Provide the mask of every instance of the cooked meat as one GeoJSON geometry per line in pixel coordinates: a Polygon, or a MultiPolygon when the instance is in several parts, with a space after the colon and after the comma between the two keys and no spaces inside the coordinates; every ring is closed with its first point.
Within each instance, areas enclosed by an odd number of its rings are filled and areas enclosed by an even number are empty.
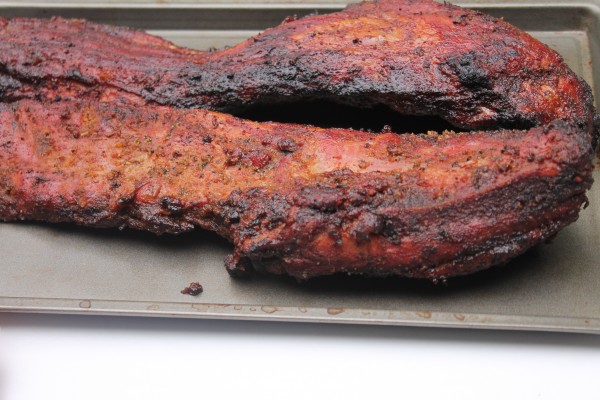
{"type": "Polygon", "coordinates": [[[8,221],[21,219],[76,223],[96,227],[130,227],[158,233],[180,233],[198,227],[216,232],[234,243],[234,253],[225,263],[232,274],[255,268],[302,279],[339,272],[437,279],[474,272],[504,262],[553,236],[576,218],[591,182],[594,111],[590,88],[567,68],[558,54],[507,23],[473,11],[427,1],[385,0],[354,5],[338,13],[289,21],[231,49],[210,53],[182,49],[136,30],[99,25],[79,20],[0,19],[0,128],[0,219],[8,221]],[[357,131],[245,121],[196,107],[239,112],[250,105],[282,103],[317,99],[367,107],[383,104],[402,114],[440,116],[457,127],[470,129],[523,128],[516,130],[420,135],[371,134],[357,131]]]}
{"type": "Polygon", "coordinates": [[[562,228],[576,219],[591,182],[591,145],[586,132],[561,122],[524,131],[498,131],[418,135],[372,134],[356,131],[247,121],[202,109],[188,110],[152,105],[141,106],[81,101],[66,101],[47,104],[25,100],[0,106],[0,218],[5,221],[18,220],[66,221],[96,227],[130,227],[158,233],[190,231],[196,227],[212,230],[232,241],[236,249],[226,264],[234,274],[252,267],[301,279],[338,272],[435,278],[465,274],[504,262],[556,234],[562,228]]]}
{"type": "Polygon", "coordinates": [[[470,129],[506,127],[527,128],[562,119],[577,123],[590,131],[594,114],[591,92],[588,86],[571,72],[558,54],[525,33],[505,22],[477,12],[450,5],[421,0],[383,0],[352,5],[340,12],[288,21],[230,49],[212,53],[181,49],[165,41],[132,29],[104,26],[80,20],[53,19],[49,20],[16,19],[0,21],[0,95],[5,101],[23,98],[47,99],[80,97],[84,93],[103,100],[128,94],[131,101],[148,101],[185,108],[200,107],[233,112],[253,104],[318,99],[325,99],[366,107],[382,103],[403,114],[440,116],[457,127],[470,129]]]}

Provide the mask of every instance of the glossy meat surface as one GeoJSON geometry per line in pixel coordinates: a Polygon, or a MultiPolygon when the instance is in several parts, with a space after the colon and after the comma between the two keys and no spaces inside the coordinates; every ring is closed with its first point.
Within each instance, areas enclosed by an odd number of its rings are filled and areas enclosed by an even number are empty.
{"type": "Polygon", "coordinates": [[[148,101],[185,108],[200,107],[234,112],[250,105],[316,99],[324,99],[365,107],[382,103],[403,114],[440,116],[457,127],[470,129],[507,127],[526,128],[561,119],[579,124],[582,128],[590,131],[594,114],[591,90],[564,63],[559,55],[527,34],[501,20],[470,10],[430,1],[383,0],[352,5],[340,12],[288,21],[230,49],[211,53],[181,49],[163,40],[130,29],[104,26],[79,20],[30,20],[26,19],[0,20],[0,97],[7,101],[23,98],[47,99],[76,98],[82,95],[108,100],[118,93],[119,97],[142,103],[148,101]]]}
{"type": "Polygon", "coordinates": [[[236,249],[226,264],[235,273],[251,268],[286,274],[302,279],[339,272],[418,277],[433,279],[470,273],[503,262],[548,239],[576,218],[591,182],[591,146],[587,134],[562,122],[526,131],[503,131],[418,135],[372,134],[356,131],[270,123],[256,123],[205,110],[185,110],[153,105],[140,106],[82,101],[65,101],[47,104],[26,100],[0,106],[0,218],[5,221],[20,220],[66,221],[96,227],[131,227],[159,233],[188,231],[197,227],[212,230],[232,241],[236,249]]]}

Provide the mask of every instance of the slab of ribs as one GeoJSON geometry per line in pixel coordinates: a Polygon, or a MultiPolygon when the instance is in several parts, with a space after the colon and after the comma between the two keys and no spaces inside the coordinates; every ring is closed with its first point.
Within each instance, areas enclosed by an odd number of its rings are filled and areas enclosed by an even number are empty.
{"type": "Polygon", "coordinates": [[[234,276],[256,270],[290,275],[300,280],[337,273],[440,279],[467,274],[503,263],[556,235],[563,228],[576,220],[592,182],[592,163],[597,136],[592,95],[589,86],[569,69],[558,54],[510,24],[475,11],[429,1],[385,0],[351,5],[341,12],[289,20],[232,48],[208,53],[185,49],[140,31],[77,20],[0,19],[0,219],[70,222],[86,226],[132,228],[159,233],[179,233],[199,228],[213,231],[233,242],[234,252],[224,263],[234,276]],[[319,100],[366,108],[384,105],[399,114],[440,117],[459,130],[413,134],[380,133],[269,122],[255,122],[228,115],[259,104],[265,107],[319,100]]]}

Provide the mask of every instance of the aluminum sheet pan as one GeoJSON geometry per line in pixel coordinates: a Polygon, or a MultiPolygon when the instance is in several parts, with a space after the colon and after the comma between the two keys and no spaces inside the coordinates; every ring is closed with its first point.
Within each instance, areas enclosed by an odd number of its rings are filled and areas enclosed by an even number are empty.
{"type": "MultiPolygon", "coordinates": [[[[537,247],[505,266],[440,285],[400,279],[366,279],[341,276],[324,278],[300,284],[287,277],[257,276],[249,280],[231,279],[223,267],[223,259],[231,250],[230,245],[212,234],[197,232],[176,237],[170,236],[157,237],[146,233],[85,229],[72,226],[25,223],[0,224],[0,310],[4,311],[224,318],[401,325],[492,328],[600,333],[600,267],[597,254],[600,247],[600,184],[596,184],[590,193],[590,204],[577,222],[561,232],[551,244],[537,247]],[[196,297],[180,294],[181,290],[192,281],[200,281],[205,292],[196,297]]],[[[128,3],[107,1],[91,3],[72,1],[0,2],[0,15],[40,17],[58,15],[142,28],[186,46],[204,49],[234,44],[264,28],[275,25],[289,14],[303,15],[313,11],[326,12],[342,7],[343,2],[257,2],[217,3],[184,1],[150,2],[137,0],[128,3]]],[[[500,3],[476,1],[458,3],[500,16],[531,33],[561,53],[572,68],[593,86],[597,99],[600,80],[600,0],[572,3],[555,1],[535,2],[512,1],[500,3]]],[[[600,182],[600,174],[596,170],[595,179],[600,182]]]]}

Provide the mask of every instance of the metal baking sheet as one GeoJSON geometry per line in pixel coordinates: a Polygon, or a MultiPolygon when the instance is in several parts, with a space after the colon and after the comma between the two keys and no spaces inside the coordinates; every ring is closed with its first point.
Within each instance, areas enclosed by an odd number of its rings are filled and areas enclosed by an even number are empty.
{"type": "MultiPolygon", "coordinates": [[[[443,284],[397,279],[369,279],[338,276],[300,283],[285,277],[257,276],[249,280],[231,279],[223,267],[223,259],[231,250],[230,245],[212,234],[199,232],[178,236],[155,236],[141,232],[86,229],[72,226],[29,223],[0,224],[0,311],[13,311],[276,320],[373,324],[516,329],[600,333],[600,264],[597,253],[600,248],[600,182],[590,191],[590,206],[582,212],[578,221],[560,233],[551,244],[539,246],[505,266],[443,284]],[[194,280],[202,283],[205,291],[198,297],[180,294],[181,290],[194,280]]],[[[342,8],[343,2],[205,2],[180,1],[162,2],[133,1],[129,2],[38,1],[34,2],[0,2],[0,15],[39,17],[58,15],[142,28],[182,45],[203,49],[234,44],[266,27],[277,25],[286,15],[326,12],[342,8]]],[[[561,53],[571,67],[594,87],[597,99],[600,85],[600,0],[590,0],[573,3],[553,1],[535,2],[510,1],[499,3],[483,1],[462,2],[458,4],[500,16],[531,33],[561,53]]]]}

